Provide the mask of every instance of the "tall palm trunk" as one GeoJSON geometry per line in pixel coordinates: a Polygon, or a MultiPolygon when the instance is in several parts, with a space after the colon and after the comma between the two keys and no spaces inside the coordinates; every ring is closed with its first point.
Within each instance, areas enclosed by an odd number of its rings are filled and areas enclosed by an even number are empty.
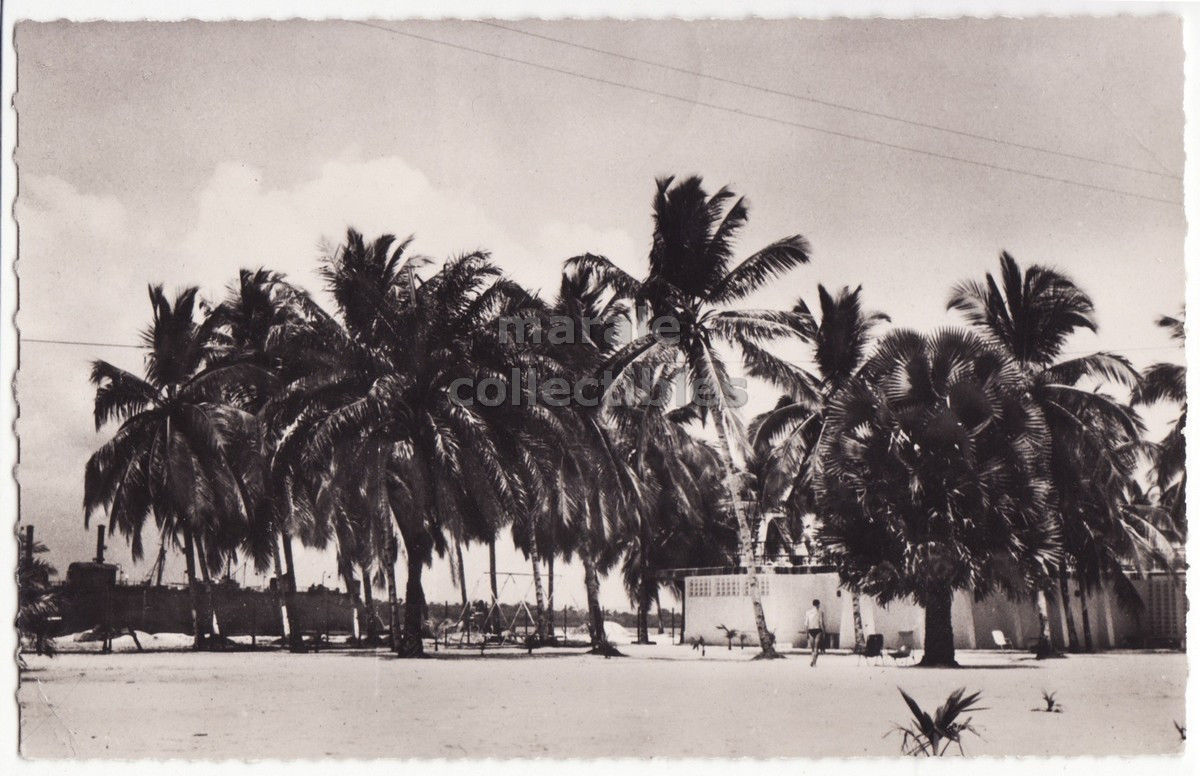
{"type": "Polygon", "coordinates": [[[644,580],[640,587],[639,593],[638,610],[638,643],[643,644],[651,644],[649,636],[649,618],[650,608],[653,601],[652,593],[649,585],[644,580]]]}
{"type": "Polygon", "coordinates": [[[361,626],[362,622],[361,607],[361,599],[358,582],[353,575],[352,567],[348,562],[340,571],[347,593],[351,597],[352,609],[351,635],[355,643],[359,642],[361,638],[361,626]]]}
{"type": "Polygon", "coordinates": [[[489,576],[492,599],[493,603],[498,601],[497,566],[496,563],[496,548],[494,537],[488,540],[489,556],[489,576]]]}
{"type": "Polygon", "coordinates": [[[407,657],[422,657],[424,653],[422,640],[424,621],[425,598],[421,579],[424,566],[420,559],[420,553],[410,545],[407,552],[406,563],[407,570],[406,591],[404,603],[404,620],[403,635],[398,650],[399,655],[407,657]]]}
{"type": "Polygon", "coordinates": [[[398,551],[397,540],[394,527],[389,518],[387,534],[387,544],[384,567],[384,571],[387,588],[389,611],[389,633],[390,647],[395,651],[399,645],[401,617],[399,612],[398,593],[395,571],[395,564],[398,557],[398,551]]]}
{"type": "Polygon", "coordinates": [[[360,565],[362,577],[362,585],[364,600],[366,635],[368,640],[374,641],[377,635],[375,624],[376,622],[373,593],[373,585],[369,566],[365,564],[360,565]]]}
{"type": "Polygon", "coordinates": [[[195,537],[196,548],[200,559],[200,569],[205,588],[211,626],[211,635],[216,639],[221,637],[218,614],[216,609],[213,585],[207,563],[207,557],[201,537],[195,537]]]}
{"type": "Polygon", "coordinates": [[[783,657],[774,648],[773,637],[766,624],[754,555],[752,537],[749,523],[742,506],[737,488],[737,473],[732,460],[732,454],[723,419],[719,415],[714,418],[719,440],[718,452],[724,471],[726,487],[737,520],[741,559],[746,568],[747,586],[752,605],[755,624],[760,645],[761,652],[758,657],[769,659],[783,657]]]}
{"type": "Polygon", "coordinates": [[[585,546],[581,555],[585,572],[585,582],[587,602],[589,617],[589,628],[592,646],[595,651],[607,653],[611,648],[608,642],[604,627],[603,614],[599,601],[599,592],[600,582],[594,559],[589,549],[585,546]]]}
{"type": "Polygon", "coordinates": [[[275,599],[280,615],[280,624],[283,643],[290,644],[292,631],[291,616],[285,597],[286,581],[283,576],[281,556],[278,542],[272,539],[272,555],[275,578],[275,599]]]}
{"type": "Polygon", "coordinates": [[[202,632],[200,622],[200,615],[199,592],[197,588],[194,549],[194,545],[191,530],[185,527],[183,531],[184,537],[184,548],[185,562],[191,612],[193,635],[193,649],[200,650],[202,641],[202,632]]]}
{"type": "MultiPolygon", "coordinates": [[[[292,540],[289,532],[285,529],[280,530],[280,540],[283,549],[284,571],[284,579],[280,581],[284,585],[283,595],[290,618],[295,618],[298,611],[296,596],[297,588],[292,547],[292,540]]],[[[290,619],[291,636],[289,646],[292,651],[299,651],[302,647],[302,635],[295,626],[295,619],[290,619]]]]}
{"type": "Polygon", "coordinates": [[[1077,635],[1069,585],[1069,578],[1065,563],[1059,573],[1060,600],[1067,623],[1068,641],[1068,649],[1073,652],[1079,651],[1079,640],[1077,635]]]}
{"type": "Polygon", "coordinates": [[[469,605],[468,596],[468,592],[466,586],[465,572],[462,547],[461,541],[455,539],[455,549],[457,565],[457,575],[464,615],[467,611],[469,605]]]}
{"type": "Polygon", "coordinates": [[[539,639],[545,636],[545,597],[541,575],[539,551],[536,534],[536,530],[532,525],[531,521],[529,553],[532,567],[536,601],[535,634],[539,639]]]}
{"type": "Polygon", "coordinates": [[[1038,655],[1042,656],[1053,652],[1054,648],[1052,633],[1050,622],[1048,598],[1044,589],[1039,588],[1036,593],[1035,599],[1036,611],[1039,623],[1039,638],[1038,655]]]}
{"type": "Polygon", "coordinates": [[[1086,652],[1090,653],[1094,651],[1094,644],[1091,629],[1090,616],[1087,598],[1087,592],[1081,584],[1080,587],[1080,594],[1084,648],[1086,652]]]}
{"type": "Polygon", "coordinates": [[[547,612],[546,619],[549,626],[547,636],[554,637],[554,575],[555,557],[553,551],[548,554],[547,563],[548,574],[547,583],[547,612]]]}
{"type": "Polygon", "coordinates": [[[861,610],[861,598],[860,593],[856,590],[852,590],[851,595],[852,615],[854,631],[854,649],[855,653],[862,652],[865,647],[865,638],[861,610]]]}

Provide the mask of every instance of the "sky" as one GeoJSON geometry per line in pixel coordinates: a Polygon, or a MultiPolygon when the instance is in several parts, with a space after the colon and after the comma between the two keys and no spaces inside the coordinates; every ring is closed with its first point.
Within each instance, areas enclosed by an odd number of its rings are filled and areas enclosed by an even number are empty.
{"type": "MultiPolygon", "coordinates": [[[[17,382],[21,521],[31,523],[59,569],[93,555],[94,535],[83,527],[82,476],[86,459],[114,430],[93,428],[88,363],[98,357],[139,372],[143,355],[133,348],[39,344],[30,338],[134,345],[150,317],[146,285],[197,286],[216,301],[239,268],[268,266],[324,297],[315,271],[322,243],[336,243],[350,225],[367,234],[416,234],[415,251],[440,258],[483,247],[516,280],[552,295],[565,257],[598,252],[639,275],[646,268],[654,177],[700,173],[712,190],[726,184],[749,199],[751,219],[738,244],[742,256],[781,236],[802,233],[813,245],[811,264],[773,282],[749,301],[754,307],[791,307],[800,297],[815,302],[817,286],[863,285],[866,306],[889,314],[895,325],[927,330],[962,322],[944,309],[951,285],[995,270],[1002,248],[1025,264],[1049,264],[1071,275],[1095,300],[1100,330],[1074,336],[1067,351],[1116,350],[1140,366],[1183,357],[1153,320],[1183,305],[1183,78],[1181,22],[1167,17],[953,20],[501,22],[510,30],[476,22],[18,23],[17,28],[19,363],[17,382]],[[1002,144],[891,120],[884,115],[1003,140],[1002,144]],[[596,51],[667,64],[670,70],[596,51]],[[1102,165],[1028,147],[1110,162],[1102,165]]],[[[299,583],[334,582],[333,553],[301,552],[299,583]]],[[[584,607],[582,568],[558,564],[557,603],[584,607]]],[[[430,602],[459,598],[448,564],[441,560],[424,576],[430,602]]],[[[468,592],[483,597],[488,554],[474,546],[465,559],[468,592]]],[[[135,582],[148,571],[115,536],[108,555],[135,582]]],[[[501,571],[528,572],[528,563],[504,540],[497,549],[501,571]]],[[[620,580],[613,576],[601,586],[605,607],[630,608],[620,580]]],[[[753,383],[744,417],[773,405],[778,393],[753,383]]],[[[515,578],[500,597],[533,600],[525,578],[515,578]]],[[[166,580],[183,581],[182,558],[169,559],[166,580]]],[[[1161,410],[1146,416],[1153,429],[1167,417],[1161,410]]],[[[246,584],[263,583],[247,568],[246,584]]]]}

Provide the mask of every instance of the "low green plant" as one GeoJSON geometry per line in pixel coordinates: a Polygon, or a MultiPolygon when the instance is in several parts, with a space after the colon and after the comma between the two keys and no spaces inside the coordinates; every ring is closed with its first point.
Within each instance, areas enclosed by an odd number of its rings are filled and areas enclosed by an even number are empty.
{"type": "Polygon", "coordinates": [[[1042,692],[1042,698],[1045,705],[1044,708],[1035,708],[1034,711],[1040,711],[1050,713],[1061,713],[1063,709],[1062,705],[1056,701],[1056,693],[1049,692],[1043,689],[1042,692]]]}
{"type": "Polygon", "coordinates": [[[971,726],[971,718],[959,719],[968,712],[984,710],[976,705],[982,695],[978,691],[966,696],[965,688],[960,688],[951,693],[946,700],[932,715],[922,709],[918,703],[902,689],[898,689],[913,715],[911,723],[906,726],[896,725],[889,733],[898,731],[902,734],[901,749],[903,754],[910,756],[943,756],[952,744],[957,746],[960,754],[964,754],[962,743],[963,734],[969,732],[978,736],[978,732],[971,726]]]}

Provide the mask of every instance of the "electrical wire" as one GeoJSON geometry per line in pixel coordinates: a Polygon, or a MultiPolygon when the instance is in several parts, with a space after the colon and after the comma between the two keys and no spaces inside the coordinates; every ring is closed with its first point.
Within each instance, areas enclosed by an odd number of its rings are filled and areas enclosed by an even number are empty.
{"type": "MultiPolygon", "coordinates": [[[[478,24],[554,43],[703,79],[814,104],[896,122],[911,126],[934,130],[958,136],[1105,166],[1178,180],[1182,180],[1182,176],[1166,172],[1009,140],[916,120],[807,95],[772,88],[752,83],[696,71],[600,48],[594,47],[485,20],[470,20],[478,24]]],[[[1140,141],[1135,138],[1144,151],[1151,153],[1140,141]]]]}
{"type": "Polygon", "coordinates": [[[826,128],[686,97],[645,87],[576,72],[537,62],[509,56],[360,20],[345,20],[349,23],[401,36],[568,76],[699,106],[748,118],[752,118],[823,134],[944,160],[956,162],[1062,184],[1180,207],[1183,202],[1075,180],[913,147],[856,134],[826,128]]]}

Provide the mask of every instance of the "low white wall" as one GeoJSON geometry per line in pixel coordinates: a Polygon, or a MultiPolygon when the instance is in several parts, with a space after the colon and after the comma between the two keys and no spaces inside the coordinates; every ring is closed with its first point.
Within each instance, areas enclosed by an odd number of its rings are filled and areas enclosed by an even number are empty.
{"type": "MultiPolygon", "coordinates": [[[[838,634],[831,646],[852,647],[854,634],[851,595],[839,587],[837,574],[831,572],[810,574],[760,574],[764,615],[779,644],[803,647],[808,643],[803,626],[804,615],[814,599],[819,599],[826,614],[826,625],[830,634],[838,634]]],[[[702,638],[709,644],[727,644],[722,625],[746,635],[746,644],[758,644],[751,603],[746,591],[746,575],[688,576],[685,582],[686,609],[684,637],[687,641],[702,638]]],[[[865,634],[881,633],[887,647],[897,645],[900,631],[912,631],[915,645],[922,646],[924,635],[924,610],[910,601],[895,601],[884,608],[867,595],[859,599],[865,634]]],[[[956,648],[975,648],[977,644],[970,594],[960,592],[955,595],[952,611],[956,648]]]]}
{"type": "MultiPolygon", "coordinates": [[[[1147,603],[1148,611],[1139,616],[1119,608],[1109,585],[1087,594],[1093,645],[1098,650],[1141,643],[1138,638],[1182,640],[1187,603],[1183,593],[1183,576],[1156,575],[1133,583],[1147,603]]],[[[760,573],[764,614],[778,644],[802,647],[808,643],[802,620],[813,599],[819,599],[826,614],[828,633],[838,635],[829,646],[853,646],[853,622],[850,592],[839,589],[836,573],[784,574],[760,573]]],[[[726,636],[719,626],[723,625],[746,635],[746,644],[758,644],[745,575],[691,576],[685,579],[685,640],[703,639],[709,644],[726,644],[726,636]]],[[[1038,637],[1038,618],[1033,600],[1013,601],[998,593],[976,602],[969,591],[958,591],[953,598],[952,619],[956,649],[996,649],[995,631],[1000,631],[1011,646],[1022,649],[1038,637]]],[[[895,601],[884,607],[868,596],[861,596],[860,606],[865,634],[882,633],[886,647],[897,645],[901,631],[912,631],[915,646],[924,646],[924,609],[909,600],[895,601]]],[[[1050,598],[1050,623],[1055,646],[1066,647],[1066,620],[1055,589],[1050,598]]],[[[1070,587],[1077,632],[1082,639],[1082,606],[1075,581],[1070,587]]]]}

